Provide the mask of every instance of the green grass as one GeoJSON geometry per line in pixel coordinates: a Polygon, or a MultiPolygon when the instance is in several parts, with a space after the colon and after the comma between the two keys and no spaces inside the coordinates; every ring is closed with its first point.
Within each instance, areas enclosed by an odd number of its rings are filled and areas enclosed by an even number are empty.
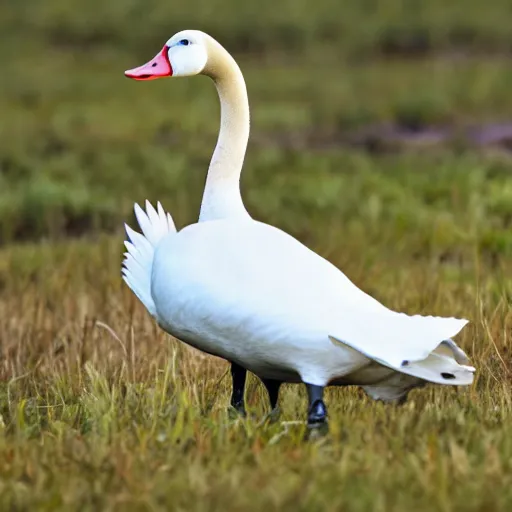
{"type": "Polygon", "coordinates": [[[0,5],[2,79],[0,83],[0,422],[0,510],[184,510],[509,511],[512,505],[511,377],[512,311],[512,161],[508,138],[479,147],[467,135],[467,128],[512,120],[511,9],[506,0],[433,2],[370,1],[262,2],[259,6],[220,0],[194,0],[181,4],[149,0],[142,2],[55,0],[45,2],[8,0],[0,5]],[[121,281],[122,223],[133,222],[133,201],[161,200],[181,227],[197,219],[206,170],[218,129],[218,105],[213,86],[205,77],[140,84],[124,79],[123,70],[149,60],[176,29],[197,28],[211,32],[236,56],[246,77],[252,109],[252,135],[242,181],[244,199],[254,217],[281,227],[339,266],[354,282],[392,308],[414,313],[464,316],[472,322],[457,339],[479,368],[471,389],[429,388],[415,391],[402,409],[371,402],[356,389],[328,390],[331,441],[321,445],[302,443],[306,403],[302,386],[285,386],[281,398],[283,417],[276,425],[262,424],[267,400],[255,377],[250,380],[247,396],[251,418],[232,422],[226,412],[230,389],[226,363],[188,348],[162,333],[121,281]],[[383,128],[415,134],[430,128],[450,130],[452,135],[440,142],[385,139],[383,128]]]}
{"type": "Polygon", "coordinates": [[[344,243],[342,232],[316,241],[318,251],[331,254],[356,282],[392,306],[405,310],[468,315],[473,322],[458,339],[480,368],[474,386],[458,390],[432,387],[414,392],[402,409],[371,402],[356,390],[329,390],[327,400],[331,417],[331,439],[327,445],[302,443],[306,402],[302,386],[286,385],[281,395],[282,419],[275,425],[259,424],[266,411],[264,391],[251,379],[247,395],[252,418],[233,422],[227,418],[229,382],[226,363],[169,340],[154,324],[119,279],[119,239],[102,237],[94,242],[30,245],[8,249],[1,253],[0,334],[2,338],[0,460],[1,502],[3,509],[58,510],[264,510],[490,510],[508,510],[512,502],[511,477],[512,444],[510,440],[512,401],[509,382],[512,317],[509,305],[512,290],[502,275],[510,275],[510,261],[499,271],[482,262],[468,249],[466,263],[417,260],[405,244],[380,253],[377,246],[360,238],[344,243]]]}

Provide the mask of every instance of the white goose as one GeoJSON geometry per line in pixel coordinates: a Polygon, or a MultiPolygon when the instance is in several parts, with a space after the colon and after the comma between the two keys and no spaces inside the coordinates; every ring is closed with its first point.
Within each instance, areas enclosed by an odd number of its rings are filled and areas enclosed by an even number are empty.
{"type": "Polygon", "coordinates": [[[309,397],[308,424],[310,428],[327,427],[327,412],[323,399],[323,388],[328,385],[361,385],[371,398],[387,401],[403,401],[410,390],[427,382],[456,385],[471,385],[474,372],[465,353],[451,340],[466,324],[468,320],[404,314],[392,311],[359,289],[336,267],[281,230],[251,219],[244,207],[240,194],[239,179],[249,133],[249,111],[245,86],[241,72],[232,57],[219,43],[205,33],[189,30],[174,35],[155,58],[144,65],[126,72],[128,78],[147,80],[170,76],[208,75],[216,83],[221,103],[221,131],[208,173],[199,222],[177,231],[171,218],[158,203],[157,211],[147,202],[146,212],[136,205],[135,210],[143,236],[126,227],[129,238],[123,272],[124,280],[166,332],[202,351],[225,358],[254,373],[267,382],[274,382],[276,390],[281,382],[305,382],[309,397]]]}

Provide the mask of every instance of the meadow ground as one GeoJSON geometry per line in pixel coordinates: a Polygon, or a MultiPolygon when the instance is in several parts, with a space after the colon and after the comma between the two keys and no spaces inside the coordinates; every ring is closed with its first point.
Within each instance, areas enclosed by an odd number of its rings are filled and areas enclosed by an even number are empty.
{"type": "Polygon", "coordinates": [[[512,407],[511,380],[512,308],[512,160],[508,122],[512,121],[512,10],[505,0],[410,2],[349,1],[283,2],[278,10],[267,0],[257,6],[224,0],[191,0],[178,7],[167,2],[53,0],[45,2],[1,3],[0,158],[0,510],[178,510],[509,511],[512,506],[512,407]],[[247,393],[251,417],[233,422],[226,413],[230,388],[226,363],[188,348],[160,332],[120,279],[124,220],[133,223],[133,201],[161,200],[181,227],[197,219],[205,172],[218,128],[218,106],[213,86],[204,78],[138,84],[124,79],[122,70],[149,60],[175,30],[197,27],[211,32],[234,53],[246,75],[253,113],[252,136],[242,180],[243,194],[251,214],[288,231],[341,268],[357,284],[390,307],[413,313],[464,316],[472,321],[457,339],[479,369],[473,387],[465,389],[430,387],[412,392],[406,405],[399,408],[371,402],[358,389],[328,390],[327,401],[331,418],[331,436],[328,444],[302,443],[306,404],[302,386],[285,386],[281,395],[282,419],[274,425],[262,423],[268,402],[258,381],[251,377],[247,393]]]}

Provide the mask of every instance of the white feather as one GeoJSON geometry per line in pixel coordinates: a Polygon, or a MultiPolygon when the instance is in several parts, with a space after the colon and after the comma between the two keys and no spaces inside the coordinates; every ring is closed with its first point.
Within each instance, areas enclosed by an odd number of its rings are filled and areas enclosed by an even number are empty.
{"type": "Polygon", "coordinates": [[[159,202],[157,212],[150,203],[146,200],[146,212],[136,203],[134,207],[136,217],[143,234],[138,233],[125,224],[126,233],[129,239],[124,244],[127,250],[122,265],[122,276],[128,286],[144,305],[152,316],[156,316],[156,310],[151,291],[151,276],[154,254],[156,248],[163,238],[177,231],[170,215],[165,213],[159,202]]]}
{"type": "Polygon", "coordinates": [[[361,385],[372,385],[377,375],[384,380],[397,373],[410,376],[417,385],[419,380],[447,384],[469,384],[473,379],[473,368],[460,363],[462,350],[448,350],[449,344],[439,345],[457,334],[468,322],[463,319],[413,315],[392,311],[354,285],[340,270],[284,232],[268,225],[251,220],[226,219],[195,224],[187,227],[174,236],[165,238],[155,253],[152,276],[152,297],[157,306],[159,323],[171,334],[202,350],[236,362],[262,377],[322,385],[342,380],[361,385]],[[373,361],[387,369],[384,377],[380,371],[360,372],[373,361]]]}

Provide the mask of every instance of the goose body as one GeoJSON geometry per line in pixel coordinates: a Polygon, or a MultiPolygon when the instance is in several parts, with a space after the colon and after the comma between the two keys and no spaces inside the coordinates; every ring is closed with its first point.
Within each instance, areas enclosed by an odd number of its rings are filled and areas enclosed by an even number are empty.
{"type": "Polygon", "coordinates": [[[327,385],[359,384],[374,398],[394,400],[403,398],[411,388],[429,383],[466,385],[472,383],[474,370],[463,351],[451,340],[468,322],[462,319],[406,315],[389,309],[354,285],[340,270],[283,231],[252,219],[246,211],[240,197],[239,180],[248,134],[248,109],[244,85],[240,93],[241,73],[229,54],[211,37],[196,31],[184,31],[170,39],[160,54],[147,64],[126,73],[129,77],[146,80],[151,78],[152,69],[167,69],[167,76],[186,76],[202,73],[215,79],[223,107],[219,139],[209,170],[199,222],[177,231],[170,217],[159,204],[157,211],[148,203],[145,212],[136,205],[136,214],[143,236],[128,228],[127,255],[123,271],[125,280],[164,330],[181,340],[205,352],[228,359],[268,381],[307,383],[310,394],[310,420],[314,422],[325,414],[320,390],[327,385]],[[230,105],[226,96],[238,94],[238,101],[230,105]]]}
{"type": "Polygon", "coordinates": [[[128,231],[132,241],[126,245],[133,256],[143,262],[142,251],[137,250],[145,239],[154,243],[147,256],[146,286],[150,303],[146,305],[161,327],[173,336],[205,352],[233,361],[263,378],[285,382],[306,382],[317,386],[357,384],[363,386],[370,395],[387,400],[398,399],[423,381],[460,385],[472,382],[473,372],[464,353],[448,340],[462,329],[468,321],[454,318],[411,316],[390,310],[354,285],[340,270],[283,231],[252,219],[220,220],[193,224],[179,231],[165,229],[169,224],[168,217],[155,215],[148,204],[148,215],[138,208],[137,217],[146,237],[128,231]],[[442,353],[443,342],[451,348],[453,353],[442,353]]]}

